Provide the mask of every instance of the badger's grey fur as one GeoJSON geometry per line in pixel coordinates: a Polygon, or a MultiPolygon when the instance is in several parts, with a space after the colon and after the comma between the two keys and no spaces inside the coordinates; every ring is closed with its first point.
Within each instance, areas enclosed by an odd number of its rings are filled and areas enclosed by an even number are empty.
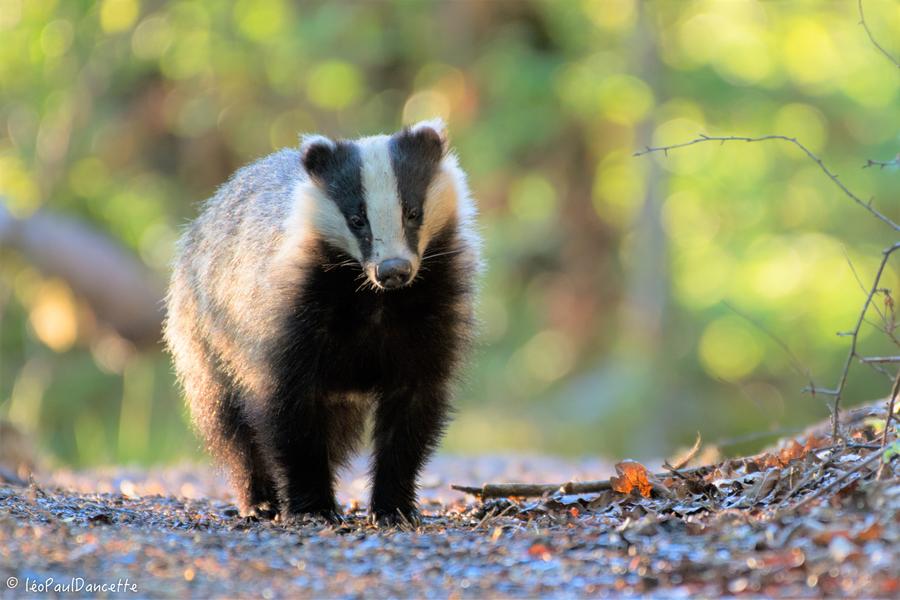
{"type": "Polygon", "coordinates": [[[242,515],[280,514],[285,520],[307,512],[334,518],[338,511],[333,492],[334,472],[348,457],[362,433],[367,413],[374,412],[371,513],[380,520],[414,517],[416,475],[439,440],[449,409],[449,384],[472,336],[475,281],[480,269],[479,241],[475,231],[475,208],[456,158],[449,150],[442,121],[422,122],[392,135],[336,141],[320,136],[305,136],[299,149],[284,149],[237,171],[208,202],[180,240],[167,302],[165,337],[197,427],[212,453],[228,469],[242,515]]]}

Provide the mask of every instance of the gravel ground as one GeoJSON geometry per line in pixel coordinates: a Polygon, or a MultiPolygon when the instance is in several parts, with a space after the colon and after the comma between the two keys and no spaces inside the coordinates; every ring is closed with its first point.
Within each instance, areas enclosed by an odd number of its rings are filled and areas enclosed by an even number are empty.
{"type": "Polygon", "coordinates": [[[834,449],[814,437],[758,457],[722,463],[686,476],[660,480],[651,495],[608,491],[580,496],[480,500],[449,490],[449,483],[514,480],[535,482],[601,478],[613,474],[612,466],[597,461],[574,463],[540,457],[437,458],[423,479],[423,523],[416,528],[376,528],[368,523],[358,498],[365,498],[361,462],[342,484],[340,498],[349,518],[338,528],[314,521],[292,527],[240,519],[220,478],[206,466],[144,471],[116,469],[46,474],[30,486],[0,485],[0,598],[67,596],[66,586],[75,586],[75,596],[208,597],[567,597],[643,594],[664,597],[730,595],[797,597],[845,596],[900,597],[900,481],[889,464],[883,481],[875,481],[871,431],[855,432],[857,447],[834,449]]]}

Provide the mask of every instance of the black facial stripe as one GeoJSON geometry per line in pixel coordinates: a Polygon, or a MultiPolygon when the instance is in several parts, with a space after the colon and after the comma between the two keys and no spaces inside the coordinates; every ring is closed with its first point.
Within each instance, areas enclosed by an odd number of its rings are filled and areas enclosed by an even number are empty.
{"type": "Polygon", "coordinates": [[[348,141],[338,141],[334,149],[326,151],[317,148],[315,154],[315,164],[307,164],[307,169],[315,182],[325,191],[327,195],[338,207],[345,218],[348,228],[356,237],[364,260],[370,258],[372,247],[372,236],[371,229],[365,215],[365,202],[362,178],[362,162],[361,153],[357,145],[348,141]],[[351,220],[356,216],[362,217],[365,222],[362,228],[355,227],[351,220]]]}
{"type": "Polygon", "coordinates": [[[415,134],[406,130],[397,134],[390,140],[389,148],[392,165],[396,180],[401,203],[403,207],[404,230],[408,246],[415,253],[417,252],[427,190],[433,178],[443,154],[440,139],[431,132],[415,134]],[[415,219],[406,219],[411,210],[419,214],[415,219]]]}

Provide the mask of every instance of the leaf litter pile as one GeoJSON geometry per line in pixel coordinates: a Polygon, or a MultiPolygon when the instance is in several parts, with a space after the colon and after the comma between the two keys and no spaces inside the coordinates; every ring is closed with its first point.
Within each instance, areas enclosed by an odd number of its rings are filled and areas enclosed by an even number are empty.
{"type": "Polygon", "coordinates": [[[359,501],[345,501],[346,521],[337,527],[313,520],[299,526],[241,519],[216,474],[204,467],[158,473],[54,473],[27,484],[0,474],[0,598],[29,595],[22,587],[11,591],[5,581],[67,583],[74,577],[94,584],[128,578],[140,596],[294,597],[298,595],[353,597],[505,597],[609,594],[900,597],[900,484],[895,427],[885,438],[887,450],[881,448],[886,409],[868,406],[846,416],[847,441],[835,447],[824,424],[761,454],[698,467],[667,463],[655,474],[639,463],[623,460],[610,480],[543,484],[487,484],[479,487],[453,486],[468,493],[449,491],[448,485],[477,472],[544,482],[580,468],[547,459],[437,459],[424,480],[421,524],[380,529],[368,523],[359,501]]]}

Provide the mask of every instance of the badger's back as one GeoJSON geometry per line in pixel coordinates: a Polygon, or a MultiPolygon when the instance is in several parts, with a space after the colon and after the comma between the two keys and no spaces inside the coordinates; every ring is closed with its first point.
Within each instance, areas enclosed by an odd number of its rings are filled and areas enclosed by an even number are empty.
{"type": "Polygon", "coordinates": [[[272,339],[278,332],[282,295],[278,289],[283,283],[274,278],[274,263],[286,237],[285,224],[293,203],[292,192],[302,174],[297,150],[285,149],[239,169],[203,206],[200,214],[185,230],[177,247],[167,304],[165,338],[174,359],[177,372],[188,393],[201,382],[217,379],[252,387],[263,383],[264,356],[272,339]]]}

